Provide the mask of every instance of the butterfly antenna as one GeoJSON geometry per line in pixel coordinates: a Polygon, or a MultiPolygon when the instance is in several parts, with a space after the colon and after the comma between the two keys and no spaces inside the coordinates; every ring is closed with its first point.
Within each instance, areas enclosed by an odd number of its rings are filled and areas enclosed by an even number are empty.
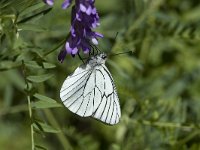
{"type": "Polygon", "coordinates": [[[119,33],[120,32],[117,32],[114,38],[114,41],[111,46],[111,52],[112,50],[112,49],[116,41],[117,37],[119,33]]]}
{"type": "Polygon", "coordinates": [[[95,49],[97,52],[97,54],[101,53],[101,50],[95,45],[93,45],[95,49]]]}
{"type": "Polygon", "coordinates": [[[118,31],[115,36],[114,40],[115,42],[119,33],[118,31]]]}
{"type": "Polygon", "coordinates": [[[133,50],[129,50],[131,51],[122,52],[114,54],[110,54],[109,56],[115,56],[124,54],[128,54],[127,53],[132,55],[134,52],[133,50]]]}

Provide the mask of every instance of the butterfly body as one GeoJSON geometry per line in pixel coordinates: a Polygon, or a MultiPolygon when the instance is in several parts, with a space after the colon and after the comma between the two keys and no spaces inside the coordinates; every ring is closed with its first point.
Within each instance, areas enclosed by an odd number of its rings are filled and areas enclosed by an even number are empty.
{"type": "Polygon", "coordinates": [[[101,54],[94,56],[91,57],[88,61],[87,65],[91,65],[93,67],[97,66],[95,65],[100,65],[105,64],[107,56],[106,54],[102,53],[101,54]]]}
{"type": "Polygon", "coordinates": [[[84,117],[88,117],[90,116],[99,120],[107,124],[113,125],[118,123],[121,116],[119,101],[115,86],[114,81],[109,71],[105,65],[106,59],[106,54],[102,53],[101,54],[93,56],[87,61],[87,63],[82,65],[75,70],[72,75],[68,76],[64,82],[60,91],[60,96],[63,103],[69,110],[78,115],[84,117]]]}

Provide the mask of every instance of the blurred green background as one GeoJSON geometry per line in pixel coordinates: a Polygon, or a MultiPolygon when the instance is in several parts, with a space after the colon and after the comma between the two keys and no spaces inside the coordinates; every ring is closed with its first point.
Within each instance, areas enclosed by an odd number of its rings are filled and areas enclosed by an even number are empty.
{"type": "Polygon", "coordinates": [[[48,7],[40,0],[0,0],[0,150],[26,150],[31,149],[68,150],[72,149],[79,150],[200,150],[200,26],[200,0],[96,0],[96,6],[99,13],[101,26],[96,30],[105,35],[103,39],[99,40],[101,50],[109,54],[130,51],[134,51],[133,54],[120,55],[108,58],[107,65],[112,74],[116,84],[121,105],[122,115],[120,123],[114,126],[109,126],[90,118],[81,118],[64,108],[59,97],[59,91],[63,81],[82,62],[76,57],[67,56],[62,64],[58,62],[57,56],[62,47],[70,29],[70,7],[66,10],[61,9],[62,0],[57,0],[52,8],[48,7]]]}

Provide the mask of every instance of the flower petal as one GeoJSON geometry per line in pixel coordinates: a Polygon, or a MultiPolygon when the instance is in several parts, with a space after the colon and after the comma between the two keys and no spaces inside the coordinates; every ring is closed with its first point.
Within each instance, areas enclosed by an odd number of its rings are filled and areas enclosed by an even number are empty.
{"type": "MultiPolygon", "coordinates": [[[[70,54],[74,57],[81,50],[85,53],[89,53],[91,50],[91,43],[95,45],[98,45],[98,38],[102,38],[104,36],[101,34],[93,31],[93,29],[100,25],[99,22],[99,17],[96,9],[94,5],[94,0],[75,0],[75,4],[72,8],[71,17],[71,22],[70,35],[66,42],[65,47],[65,51],[59,54],[59,59],[62,63],[66,54],[70,54]]],[[[63,5],[62,3],[62,8],[65,9],[69,7],[72,1],[73,0],[64,0],[63,5]]]]}
{"type": "Polygon", "coordinates": [[[58,56],[58,60],[62,63],[64,61],[64,57],[65,58],[67,53],[65,49],[61,51],[58,56]]]}
{"type": "Polygon", "coordinates": [[[87,9],[86,8],[83,4],[80,4],[80,9],[82,12],[86,12],[87,9]]]}
{"type": "Polygon", "coordinates": [[[65,9],[69,7],[72,1],[73,0],[65,0],[62,4],[62,9],[65,9]]]}
{"type": "Polygon", "coordinates": [[[85,48],[84,50],[83,48],[83,52],[86,54],[89,53],[90,49],[89,48],[85,48]]]}
{"type": "Polygon", "coordinates": [[[71,34],[74,38],[76,36],[74,27],[72,25],[70,30],[71,32],[71,34]]]}
{"type": "Polygon", "coordinates": [[[96,38],[93,38],[91,39],[93,44],[96,45],[98,45],[98,42],[96,38]]]}
{"type": "Polygon", "coordinates": [[[54,4],[54,0],[44,0],[45,3],[51,6],[54,4]]]}
{"type": "Polygon", "coordinates": [[[78,48],[76,47],[73,49],[72,50],[71,54],[74,55],[76,55],[78,51],[78,48]]]}
{"type": "Polygon", "coordinates": [[[92,9],[91,6],[89,6],[86,11],[86,14],[89,15],[92,13],[92,9]]]}
{"type": "Polygon", "coordinates": [[[66,42],[65,47],[68,54],[71,54],[72,50],[72,48],[70,46],[69,42],[66,42]]]}
{"type": "Polygon", "coordinates": [[[103,38],[103,35],[101,33],[95,32],[95,36],[102,38],[103,38]]]}

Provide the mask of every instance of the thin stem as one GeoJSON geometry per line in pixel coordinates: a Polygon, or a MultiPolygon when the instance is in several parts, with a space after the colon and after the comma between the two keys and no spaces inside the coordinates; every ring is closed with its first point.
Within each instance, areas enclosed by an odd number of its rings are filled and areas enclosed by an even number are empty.
{"type": "MultiPolygon", "coordinates": [[[[63,45],[66,41],[66,39],[63,39],[59,44],[49,51],[48,50],[45,54],[44,52],[44,57],[48,55],[56,50],[60,47],[63,46],[63,45]]],[[[68,34],[67,38],[69,36],[68,34]]]]}
{"type": "MultiPolygon", "coordinates": [[[[31,146],[32,150],[35,150],[34,137],[34,128],[32,122],[32,112],[31,103],[31,99],[29,93],[26,93],[27,97],[28,105],[29,115],[31,122],[31,146]]],[[[29,89],[29,85],[28,81],[26,77],[27,75],[26,74],[26,70],[24,61],[22,59],[22,70],[24,75],[24,79],[26,84],[26,88],[27,92],[29,89]]]]}
{"type": "MultiPolygon", "coordinates": [[[[61,131],[61,132],[56,134],[57,137],[61,144],[62,144],[63,148],[63,149],[68,150],[72,150],[72,147],[70,143],[65,135],[62,131],[60,126],[54,115],[50,109],[44,109],[44,112],[47,119],[50,124],[51,125],[57,129],[60,129],[61,131]]],[[[45,94],[44,84],[41,84],[41,86],[39,86],[39,91],[42,93],[40,94],[45,94]]]]}
{"type": "MultiPolygon", "coordinates": [[[[34,137],[34,130],[33,125],[31,120],[31,141],[32,147],[31,145],[32,149],[33,150],[35,150],[34,137]]],[[[32,121],[32,115],[31,102],[29,94],[27,97],[28,103],[29,115],[32,121]]]]}
{"type": "Polygon", "coordinates": [[[133,51],[129,50],[131,51],[122,52],[114,54],[110,54],[109,56],[115,56],[125,54],[130,53],[128,54],[133,54],[133,51]]]}
{"type": "MultiPolygon", "coordinates": [[[[64,149],[68,150],[72,150],[72,146],[71,146],[69,141],[67,139],[63,133],[64,132],[59,132],[61,133],[56,134],[64,149]]],[[[47,110],[44,110],[46,116],[51,125],[52,125],[57,128],[60,129],[60,127],[52,112],[50,110],[46,109],[47,110]]]]}

